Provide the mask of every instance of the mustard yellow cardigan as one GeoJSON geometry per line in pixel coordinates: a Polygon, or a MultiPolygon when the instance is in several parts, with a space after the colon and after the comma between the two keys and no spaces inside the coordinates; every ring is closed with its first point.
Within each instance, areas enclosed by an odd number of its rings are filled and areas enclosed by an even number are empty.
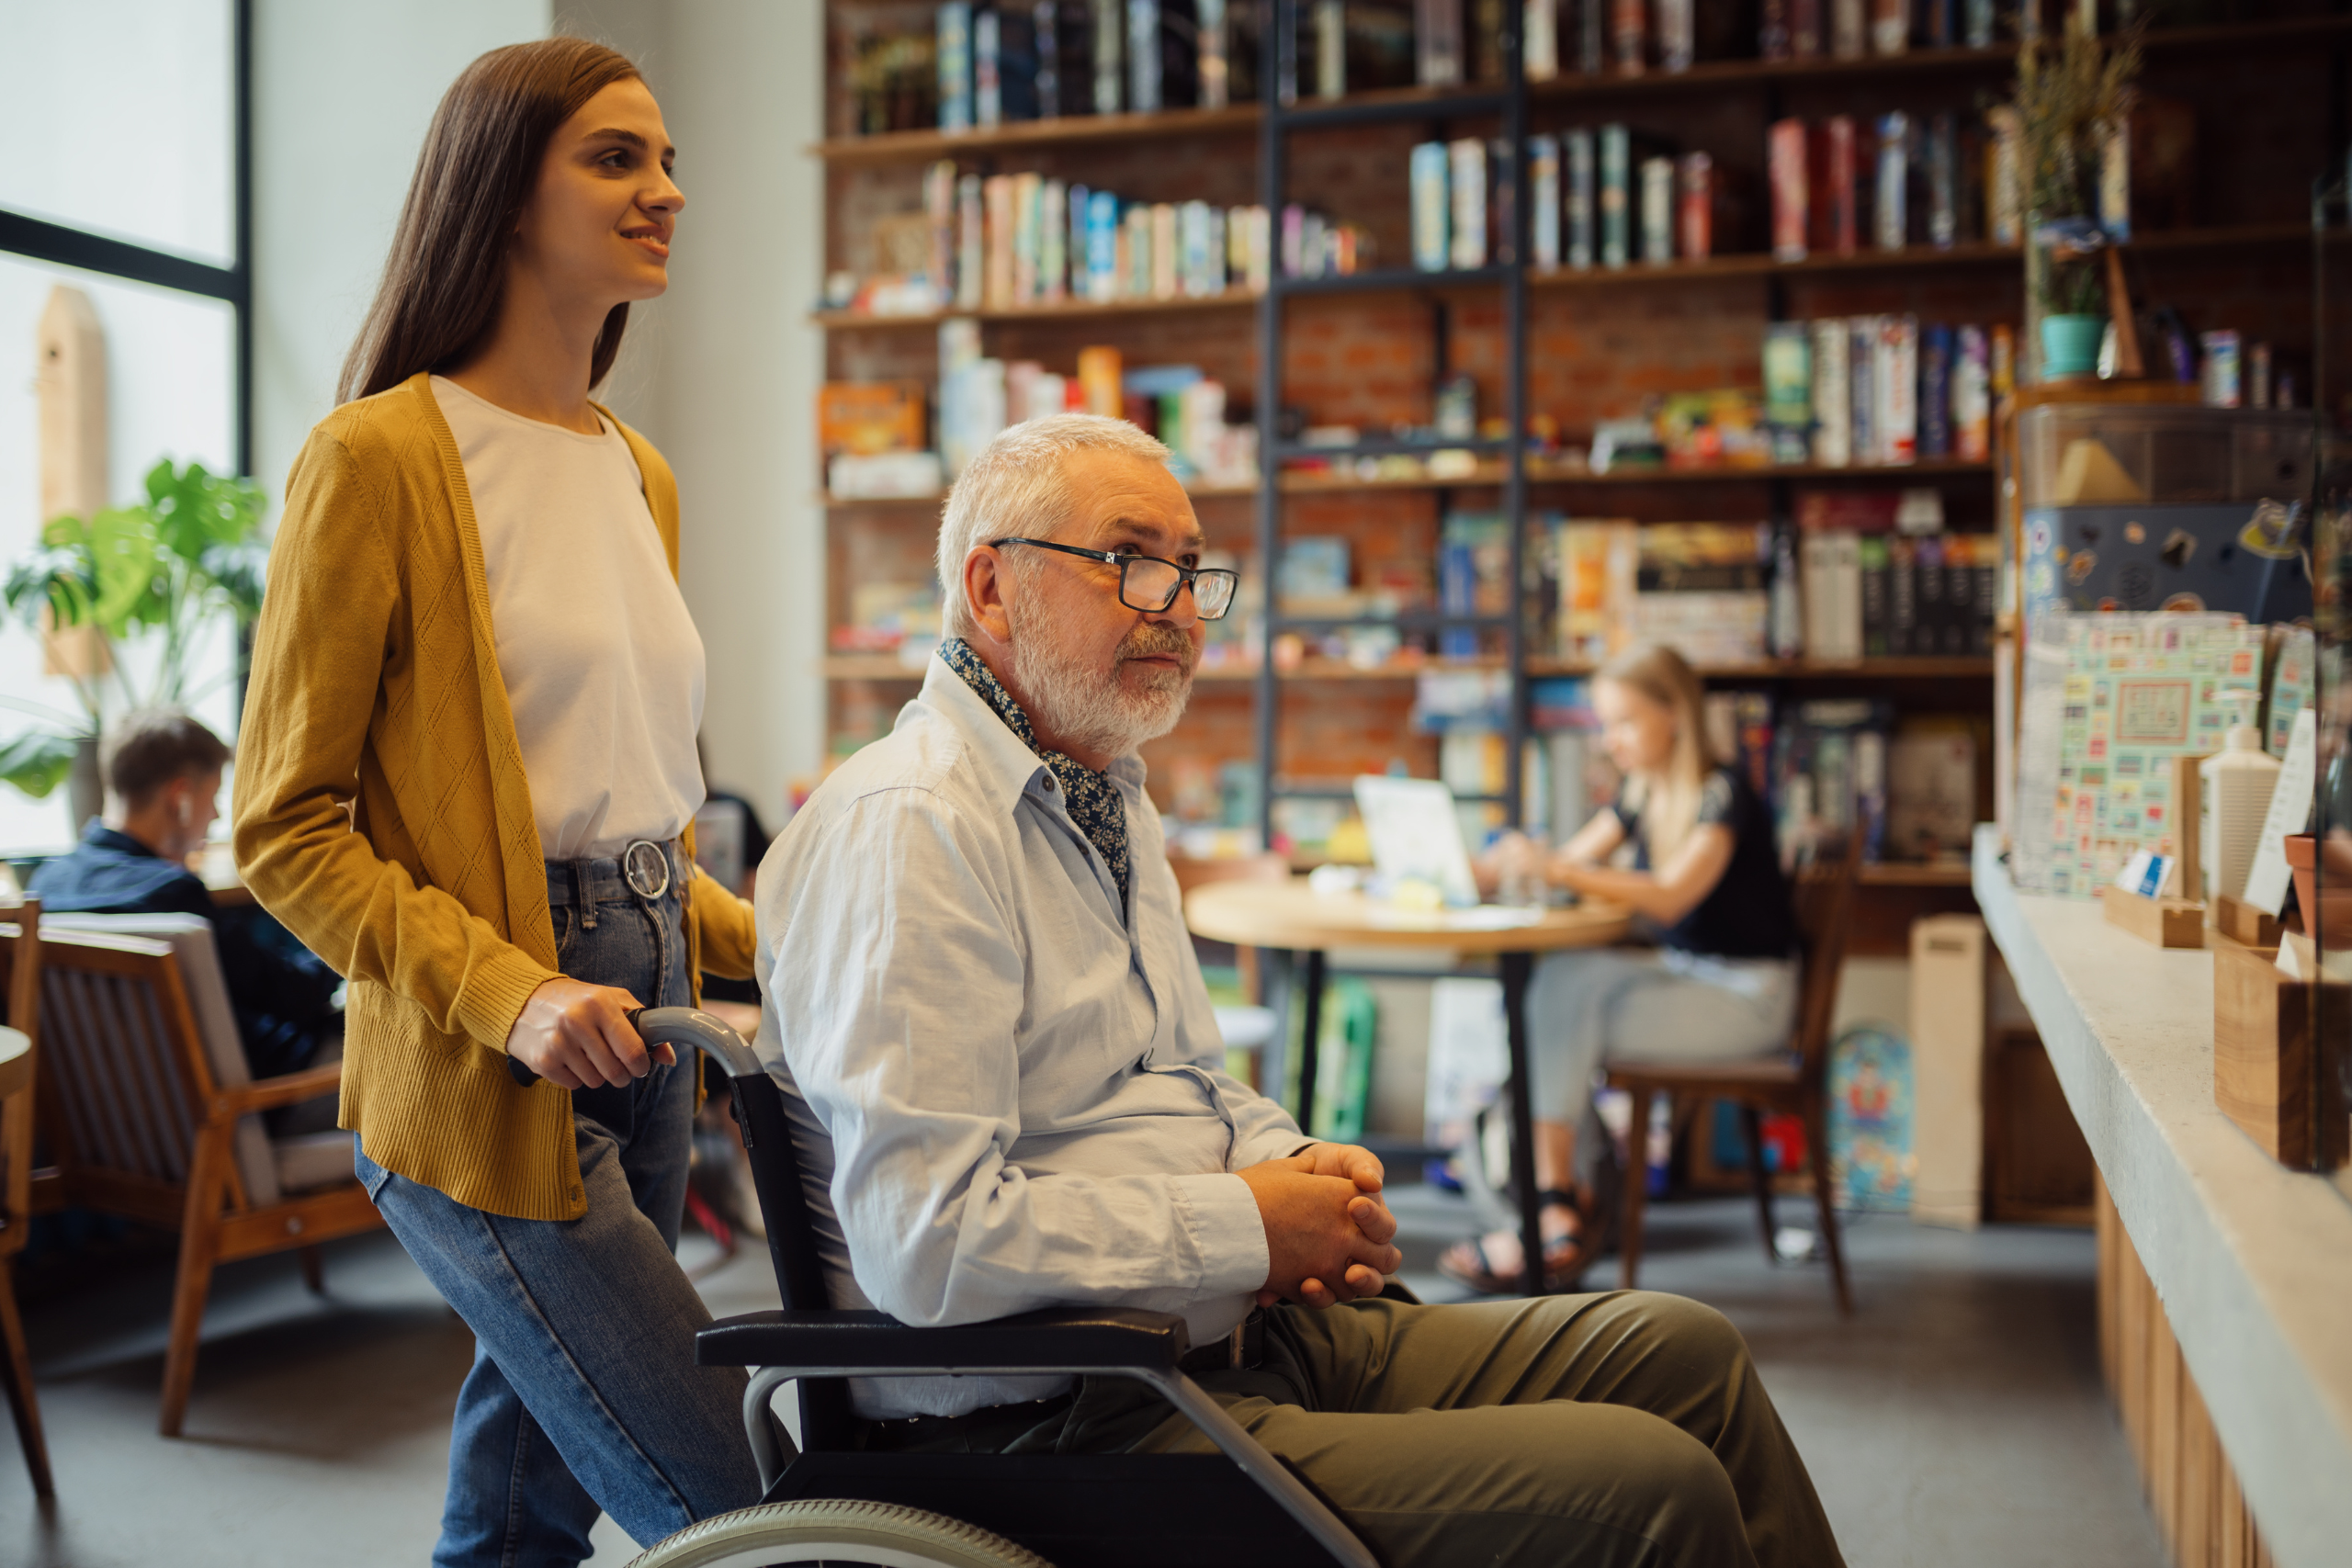
{"type": "MultiPolygon", "coordinates": [[[[234,847],[241,873],[261,904],[350,982],[340,1120],[378,1164],[469,1206],[525,1219],[569,1219],[584,1213],[568,1092],[548,1083],[517,1087],[503,1056],[507,1035],[530,993],[559,973],[543,860],[519,742],[496,656],[481,539],[458,449],[423,373],[398,387],[340,407],[316,426],[292,468],[260,620],[234,772],[234,847]]],[[[751,907],[698,871],[685,895],[688,975],[750,976],[755,949],[751,907]]],[[[674,577],[679,557],[675,479],[655,448],[623,425],[674,577]]],[[[587,616],[625,616],[628,604],[581,604],[587,616]]]]}

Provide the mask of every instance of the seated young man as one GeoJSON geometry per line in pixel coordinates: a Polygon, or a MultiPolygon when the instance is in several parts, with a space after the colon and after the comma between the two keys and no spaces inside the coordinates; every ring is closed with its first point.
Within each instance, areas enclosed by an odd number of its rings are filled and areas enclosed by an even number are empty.
{"type": "MultiPolygon", "coordinates": [[[[1227,607],[1230,578],[1193,576],[1204,537],[1162,446],[1125,422],[1065,414],[1010,429],[974,458],[948,500],[938,551],[948,637],[891,734],[846,761],[817,790],[764,860],[756,897],[766,997],[759,1043],[793,1099],[834,1302],[929,1325],[984,1320],[1049,1306],[1116,1304],[1182,1314],[1196,1347],[1231,1346],[1227,1366],[1198,1379],[1268,1450],[1291,1461],[1388,1563],[1780,1564],[1835,1568],[1841,1559],[1814,1490],[1736,1331],[1710,1308],[1639,1292],[1455,1305],[1416,1305],[1379,1294],[1399,1260],[1378,1160],[1364,1149],[1310,1142],[1281,1108],[1229,1077],[1136,749],[1177,723],[1204,640],[1201,620],[1227,607]]],[[[1147,1388],[1118,1379],[971,1379],[860,1382],[852,1391],[873,1448],[1063,1451],[1213,1450],[1207,1440],[1147,1388]]]]}
{"type": "Polygon", "coordinates": [[[340,1045],[343,1016],[333,1001],[341,978],[259,908],[222,909],[186,862],[207,840],[230,750],[203,725],[177,709],[158,708],[130,713],[110,728],[103,766],[111,806],[107,819],[91,821],[73,852],[40,865],[28,884],[50,913],[186,913],[212,921],[216,950],[248,1064],[256,1078],[294,1072],[321,1060],[321,1050],[340,1045]]]}

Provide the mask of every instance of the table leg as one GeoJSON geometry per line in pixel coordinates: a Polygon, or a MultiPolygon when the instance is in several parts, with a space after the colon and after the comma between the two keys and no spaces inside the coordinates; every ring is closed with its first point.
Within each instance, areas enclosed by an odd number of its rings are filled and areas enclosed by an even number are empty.
{"type": "Polygon", "coordinates": [[[1292,1013],[1296,989],[1296,954],[1289,949],[1261,948],[1261,1004],[1273,1012],[1274,1025],[1272,1036],[1261,1052],[1259,1066],[1259,1091],[1280,1104],[1285,1085],[1292,1013]]]}
{"type": "Polygon", "coordinates": [[[1527,952],[1501,953],[1499,961],[1509,1050],[1511,1179],[1518,1196],[1524,1262],[1523,1280],[1526,1295],[1544,1295],[1545,1289],[1530,1099],[1529,1049],[1526,1000],[1532,959],[1527,952]]]}
{"type": "Polygon", "coordinates": [[[1303,981],[1303,1023],[1296,1119],[1302,1131],[1314,1137],[1314,1106],[1318,1070],[1319,1039],[1326,977],[1326,953],[1320,950],[1306,951],[1303,981]]]}

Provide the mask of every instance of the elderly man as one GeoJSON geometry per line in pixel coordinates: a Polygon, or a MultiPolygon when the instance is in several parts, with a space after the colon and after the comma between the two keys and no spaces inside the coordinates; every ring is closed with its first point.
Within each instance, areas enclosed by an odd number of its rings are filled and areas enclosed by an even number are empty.
{"type": "MultiPolygon", "coordinates": [[[[1399,1260],[1377,1160],[1364,1149],[1311,1142],[1280,1108],[1228,1076],[1136,749],[1177,723],[1209,619],[1231,604],[1231,574],[1200,570],[1204,535],[1159,445],[1124,422],[1066,414],[1008,430],[973,459],[948,501],[937,551],[949,636],[892,733],[848,760],[813,795],[763,862],[756,898],[766,992],[761,1044],[793,1097],[834,1300],[927,1325],[982,1320],[1053,1305],[1117,1304],[1180,1313],[1222,1366],[1195,1375],[1267,1449],[1293,1462],[1389,1563],[1784,1564],[1832,1568],[1840,1559],[1813,1488],[1734,1328],[1706,1307],[1637,1292],[1430,1307],[1382,1291],[1399,1260]]],[[[959,1380],[860,1383],[852,1392],[873,1448],[1070,1451],[1209,1450],[1207,1441],[1149,1391],[1120,1380],[959,1380]]]]}

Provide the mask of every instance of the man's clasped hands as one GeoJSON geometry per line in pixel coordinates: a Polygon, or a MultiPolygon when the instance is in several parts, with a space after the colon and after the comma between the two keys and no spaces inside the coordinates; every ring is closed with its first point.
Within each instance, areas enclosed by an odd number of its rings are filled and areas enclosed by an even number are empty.
{"type": "Polygon", "coordinates": [[[1261,1307],[1285,1300],[1317,1308],[1380,1293],[1386,1276],[1401,1266],[1401,1252],[1391,1244],[1398,1224],[1381,1196],[1385,1174],[1379,1158],[1361,1146],[1317,1142],[1294,1156],[1263,1162],[1238,1172],[1252,1191],[1267,1235],[1270,1273],[1256,1298],[1261,1307]]]}

